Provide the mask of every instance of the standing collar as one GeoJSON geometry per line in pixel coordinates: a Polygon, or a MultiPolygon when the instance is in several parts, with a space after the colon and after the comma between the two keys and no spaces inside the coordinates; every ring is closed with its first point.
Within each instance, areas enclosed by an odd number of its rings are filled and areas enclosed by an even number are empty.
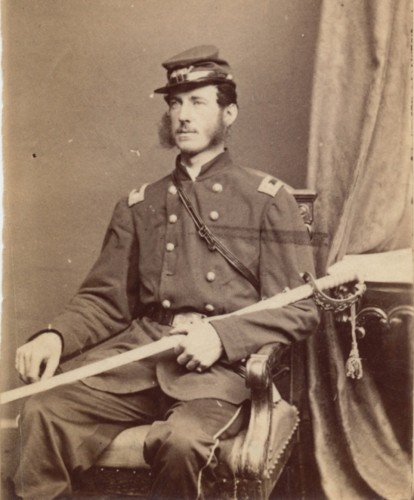
{"type": "MultiPolygon", "coordinates": [[[[196,182],[204,179],[209,177],[230,167],[233,165],[230,155],[227,149],[221,153],[211,160],[202,166],[199,174],[196,179],[196,182]]],[[[181,163],[181,155],[178,155],[176,159],[176,173],[179,179],[184,181],[191,180],[186,167],[181,163]]]]}

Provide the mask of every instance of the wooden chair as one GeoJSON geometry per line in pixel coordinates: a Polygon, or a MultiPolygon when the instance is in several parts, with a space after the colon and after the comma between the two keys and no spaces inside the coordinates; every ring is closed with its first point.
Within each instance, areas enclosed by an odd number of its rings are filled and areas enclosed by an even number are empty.
{"type": "MultiPolygon", "coordinates": [[[[250,356],[246,365],[246,383],[251,391],[251,411],[248,426],[234,438],[222,441],[220,447],[219,463],[216,470],[217,480],[211,498],[223,500],[229,499],[264,500],[268,499],[291,453],[299,420],[298,409],[281,398],[273,382],[277,383],[281,376],[289,370],[289,366],[283,364],[286,359],[286,347],[279,344],[263,346],[258,352],[250,356]]],[[[150,426],[146,425],[128,429],[119,434],[101,456],[95,466],[74,479],[75,495],[84,496],[101,494],[127,496],[145,498],[150,491],[151,483],[151,472],[143,457],[143,444],[150,426]]],[[[311,232],[313,218],[313,204],[317,194],[308,190],[293,190],[305,223],[311,232]]],[[[291,393],[288,397],[291,401],[294,397],[291,393]]]]}

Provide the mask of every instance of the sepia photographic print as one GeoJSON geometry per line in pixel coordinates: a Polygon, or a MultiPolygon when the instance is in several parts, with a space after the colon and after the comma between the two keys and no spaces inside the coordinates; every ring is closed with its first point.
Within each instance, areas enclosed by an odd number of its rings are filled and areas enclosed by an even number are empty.
{"type": "Polygon", "coordinates": [[[413,370],[412,1],[402,0],[5,0],[1,1],[3,113],[2,120],[3,213],[1,362],[0,395],[1,500],[100,499],[211,500],[376,500],[409,500],[413,494],[413,370]]]}

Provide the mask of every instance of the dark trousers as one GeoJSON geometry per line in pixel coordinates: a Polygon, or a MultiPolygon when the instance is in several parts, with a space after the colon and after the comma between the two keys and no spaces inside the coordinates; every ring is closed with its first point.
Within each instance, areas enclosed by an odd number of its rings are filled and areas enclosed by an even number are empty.
{"type": "Polygon", "coordinates": [[[113,394],[95,390],[79,382],[51,390],[30,398],[25,405],[20,424],[20,436],[21,460],[14,479],[17,494],[26,500],[46,500],[71,494],[71,477],[75,472],[88,469],[95,463],[98,457],[114,438],[124,429],[141,424],[153,423],[146,440],[144,451],[146,461],[151,465],[153,480],[152,499],[166,500],[170,498],[190,499],[203,498],[202,486],[206,487],[214,481],[215,451],[219,444],[218,437],[229,437],[238,434],[244,419],[239,407],[225,401],[212,399],[198,399],[186,402],[179,402],[168,397],[157,388],[130,394],[113,394]]]}

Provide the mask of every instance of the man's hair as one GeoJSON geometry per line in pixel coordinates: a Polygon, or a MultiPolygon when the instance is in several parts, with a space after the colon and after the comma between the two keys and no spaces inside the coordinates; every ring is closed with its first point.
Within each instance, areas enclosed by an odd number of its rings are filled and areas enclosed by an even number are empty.
{"type": "Polygon", "coordinates": [[[224,108],[232,104],[238,105],[237,100],[237,93],[235,84],[228,82],[224,82],[216,85],[217,89],[217,102],[220,107],[224,108]]]}
{"type": "MultiPolygon", "coordinates": [[[[169,113],[165,112],[162,116],[161,121],[158,126],[158,131],[159,141],[161,146],[167,149],[171,149],[175,147],[175,143],[173,135],[171,129],[171,118],[169,113]]],[[[168,97],[165,97],[166,102],[168,97]]]]}

